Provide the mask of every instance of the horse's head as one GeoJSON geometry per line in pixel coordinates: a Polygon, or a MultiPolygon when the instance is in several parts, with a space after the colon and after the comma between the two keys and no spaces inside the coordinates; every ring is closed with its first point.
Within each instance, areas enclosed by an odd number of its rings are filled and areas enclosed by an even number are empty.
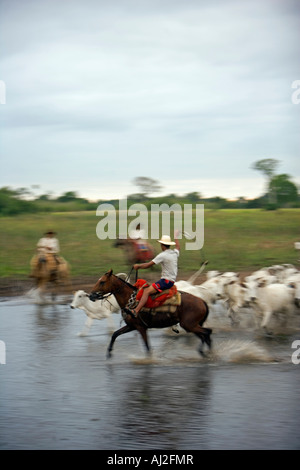
{"type": "Polygon", "coordinates": [[[111,268],[110,270],[100,277],[96,284],[92,287],[91,293],[89,297],[92,301],[98,300],[103,298],[105,294],[112,293],[113,293],[115,289],[114,282],[113,270],[111,268]]]}

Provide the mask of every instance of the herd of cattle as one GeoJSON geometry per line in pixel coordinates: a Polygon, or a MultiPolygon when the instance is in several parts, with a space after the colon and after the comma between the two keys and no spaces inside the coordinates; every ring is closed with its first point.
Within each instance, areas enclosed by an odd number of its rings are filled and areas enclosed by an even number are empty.
{"type": "MultiPolygon", "coordinates": [[[[251,309],[257,327],[263,329],[267,332],[273,313],[283,313],[287,318],[293,314],[296,307],[300,308],[300,271],[290,264],[276,265],[258,270],[241,280],[239,273],[231,272],[221,273],[217,271],[211,271],[207,272],[205,281],[200,284],[196,284],[197,272],[187,281],[180,280],[176,282],[177,290],[188,292],[203,299],[211,309],[217,303],[222,303],[226,310],[229,321],[234,325],[239,322],[243,307],[251,309]]],[[[113,321],[111,317],[112,313],[120,313],[120,308],[113,294],[105,299],[92,302],[86,292],[79,290],[74,295],[71,308],[83,309],[87,316],[85,328],[80,334],[86,335],[94,320],[107,318],[109,322],[113,321]]],[[[122,277],[127,276],[123,274],[118,275],[122,277]]]]}

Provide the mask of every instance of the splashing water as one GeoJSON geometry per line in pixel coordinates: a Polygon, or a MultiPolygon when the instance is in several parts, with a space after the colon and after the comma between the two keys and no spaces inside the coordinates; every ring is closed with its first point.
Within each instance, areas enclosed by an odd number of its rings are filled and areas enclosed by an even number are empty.
{"type": "Polygon", "coordinates": [[[214,343],[213,347],[211,351],[206,351],[206,354],[202,357],[198,354],[196,350],[192,352],[188,351],[178,353],[178,350],[174,349],[173,353],[163,354],[158,351],[154,352],[151,356],[141,357],[130,355],[129,360],[135,364],[140,364],[173,365],[182,366],[195,365],[195,363],[248,363],[259,362],[263,363],[278,362],[268,351],[254,341],[248,340],[234,340],[230,339],[218,343],[214,343]]]}
{"type": "Polygon", "coordinates": [[[140,365],[151,364],[159,364],[160,362],[159,358],[156,357],[152,355],[151,356],[143,357],[138,357],[130,354],[129,359],[132,363],[140,365]]]}
{"type": "Polygon", "coordinates": [[[247,362],[273,362],[274,358],[262,347],[258,345],[253,341],[237,340],[228,340],[215,345],[214,349],[211,353],[212,360],[216,361],[220,361],[232,363],[234,362],[238,363],[247,362]]]}

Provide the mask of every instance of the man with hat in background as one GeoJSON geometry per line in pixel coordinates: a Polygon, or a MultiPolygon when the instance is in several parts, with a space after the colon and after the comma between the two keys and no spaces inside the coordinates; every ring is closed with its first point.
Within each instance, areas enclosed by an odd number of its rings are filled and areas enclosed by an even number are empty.
{"type": "Polygon", "coordinates": [[[43,237],[38,241],[37,246],[38,253],[41,255],[46,254],[53,254],[56,260],[56,255],[58,254],[60,249],[58,240],[55,236],[56,234],[54,231],[50,230],[49,231],[45,233],[43,237]]]}
{"type": "Polygon", "coordinates": [[[156,264],[161,264],[162,268],[161,279],[150,286],[144,289],[143,294],[136,309],[130,311],[136,317],[140,311],[146,304],[149,296],[154,293],[169,289],[173,286],[176,280],[178,268],[178,259],[180,250],[180,246],[177,237],[179,233],[176,229],[175,236],[175,243],[171,240],[170,236],[164,235],[158,241],[161,245],[162,252],[155,257],[152,261],[146,263],[134,264],[133,268],[136,270],[141,269],[146,269],[156,264]],[[174,250],[170,247],[175,245],[177,246],[174,250]]]}
{"type": "Polygon", "coordinates": [[[32,271],[30,277],[36,277],[36,271],[38,267],[38,262],[46,262],[48,267],[51,272],[52,277],[55,278],[57,274],[57,269],[60,262],[58,255],[60,249],[59,242],[54,231],[50,230],[45,232],[44,236],[38,241],[37,246],[37,254],[32,259],[30,264],[31,264],[32,271]]]}

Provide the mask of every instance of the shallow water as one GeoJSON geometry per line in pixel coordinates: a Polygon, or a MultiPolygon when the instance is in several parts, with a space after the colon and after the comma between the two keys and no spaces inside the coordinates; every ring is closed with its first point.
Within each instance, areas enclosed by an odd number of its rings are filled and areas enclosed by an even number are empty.
{"type": "MultiPolygon", "coordinates": [[[[76,334],[82,330],[86,317],[82,310],[71,310],[68,305],[33,305],[28,298],[3,299],[0,303],[0,338],[6,345],[6,364],[0,364],[0,449],[162,449],[166,450],[239,449],[300,449],[299,414],[300,366],[292,363],[292,342],[300,337],[300,315],[290,320],[288,327],[278,327],[275,335],[269,338],[253,329],[250,315],[246,313],[239,327],[232,328],[222,312],[212,313],[208,323],[213,327],[213,350],[203,359],[197,352],[199,341],[196,337],[184,334],[175,335],[167,330],[153,330],[149,332],[150,343],[154,351],[151,359],[144,360],[144,348],[137,331],[117,338],[112,359],[106,360],[106,350],[111,335],[105,320],[95,321],[88,336],[80,337],[76,334]]],[[[114,315],[116,330],[120,323],[120,315],[114,315]]]]}

